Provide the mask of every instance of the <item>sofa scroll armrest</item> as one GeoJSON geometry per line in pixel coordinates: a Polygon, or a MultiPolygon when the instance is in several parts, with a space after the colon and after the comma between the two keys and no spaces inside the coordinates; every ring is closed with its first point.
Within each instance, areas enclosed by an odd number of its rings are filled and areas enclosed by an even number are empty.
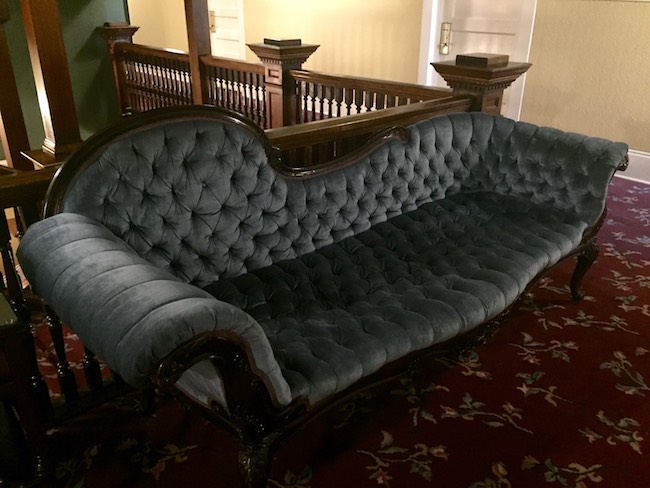
{"type": "Polygon", "coordinates": [[[123,241],[98,222],[78,214],[62,213],[36,223],[27,230],[18,249],[19,261],[33,288],[70,328],[78,334],[80,339],[128,383],[138,387],[147,385],[155,374],[158,364],[179,346],[200,335],[214,331],[226,331],[240,342],[248,345],[249,361],[262,376],[272,398],[281,406],[292,402],[289,386],[283,377],[268,340],[259,324],[242,310],[216,299],[199,288],[184,282],[140,257],[123,241]]]}

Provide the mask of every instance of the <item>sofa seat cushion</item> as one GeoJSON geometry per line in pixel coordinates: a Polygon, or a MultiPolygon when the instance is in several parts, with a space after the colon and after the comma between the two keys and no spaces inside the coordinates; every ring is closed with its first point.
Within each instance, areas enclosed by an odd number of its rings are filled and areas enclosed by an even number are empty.
{"type": "Polygon", "coordinates": [[[241,308],[258,321],[268,336],[283,374],[290,386],[292,397],[307,396],[313,404],[345,388],[391,361],[419,349],[447,340],[497,316],[515,301],[537,274],[557,262],[580,243],[586,224],[571,213],[532,203],[526,199],[489,192],[457,193],[375,225],[371,229],[302,256],[208,285],[205,289],[215,297],[241,308]]]}

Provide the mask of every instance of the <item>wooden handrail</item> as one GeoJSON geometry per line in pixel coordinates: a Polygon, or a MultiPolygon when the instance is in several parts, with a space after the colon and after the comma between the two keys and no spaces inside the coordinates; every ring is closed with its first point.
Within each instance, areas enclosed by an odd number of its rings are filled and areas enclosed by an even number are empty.
{"type": "Polygon", "coordinates": [[[9,172],[5,170],[0,177],[0,205],[3,209],[17,207],[28,204],[34,205],[43,200],[50,182],[57,170],[59,166],[49,166],[40,170],[28,171],[15,171],[9,172]]]}
{"type": "Polygon", "coordinates": [[[322,120],[293,126],[269,129],[266,132],[273,146],[282,151],[292,150],[310,145],[329,142],[337,137],[373,134],[393,125],[408,125],[432,116],[456,112],[467,111],[473,101],[473,97],[460,97],[434,100],[376,111],[353,115],[344,118],[322,120]]]}
{"type": "Polygon", "coordinates": [[[381,92],[412,99],[427,100],[450,97],[452,93],[452,89],[433,87],[415,84],[398,82],[368,78],[334,74],[329,74],[320,72],[304,70],[291,70],[290,73],[296,82],[306,82],[340,88],[353,88],[357,90],[381,92]]]}
{"type": "Polygon", "coordinates": [[[264,75],[264,67],[261,63],[249,62],[229,58],[219,57],[208,55],[210,56],[202,56],[201,61],[207,66],[215,67],[224,69],[264,75]]]}
{"type": "Polygon", "coordinates": [[[182,62],[189,62],[189,56],[186,52],[170,49],[164,49],[151,46],[127,43],[117,43],[115,46],[115,55],[122,57],[127,57],[131,54],[135,54],[182,62]]]}

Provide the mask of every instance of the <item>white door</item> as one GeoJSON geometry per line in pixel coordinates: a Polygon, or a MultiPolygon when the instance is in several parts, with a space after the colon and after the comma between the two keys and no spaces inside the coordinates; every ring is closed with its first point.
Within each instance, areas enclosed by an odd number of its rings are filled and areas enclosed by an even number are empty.
{"type": "MultiPolygon", "coordinates": [[[[423,0],[423,28],[419,80],[423,84],[446,87],[446,84],[430,65],[431,62],[454,60],[457,54],[481,52],[490,53],[508,54],[511,61],[528,62],[536,5],[536,0],[423,0]],[[451,24],[451,36],[448,54],[440,53],[440,30],[443,22],[451,24]]],[[[525,79],[525,74],[505,91],[501,112],[509,118],[519,119],[525,79]]]]}
{"type": "Polygon", "coordinates": [[[210,17],[211,43],[211,51],[214,56],[238,59],[245,59],[244,15],[243,14],[243,0],[208,0],[208,5],[210,17]]]}

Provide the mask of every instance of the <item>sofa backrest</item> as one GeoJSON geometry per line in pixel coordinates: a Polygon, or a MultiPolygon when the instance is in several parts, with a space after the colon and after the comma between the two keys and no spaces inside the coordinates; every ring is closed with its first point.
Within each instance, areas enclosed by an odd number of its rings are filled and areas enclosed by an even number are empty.
{"type": "Polygon", "coordinates": [[[452,192],[485,190],[527,184],[512,172],[520,149],[536,144],[519,135],[514,122],[500,119],[501,129],[494,131],[495,117],[483,114],[455,114],[411,126],[409,142],[389,142],[356,164],[309,179],[286,179],[269,167],[269,142],[262,130],[231,112],[203,107],[188,107],[148,112],[90,138],[61,169],[48,193],[48,213],[70,212],[83,214],[101,222],[150,262],[198,286],[301,255],[364,230],[370,226],[452,192]]]}

